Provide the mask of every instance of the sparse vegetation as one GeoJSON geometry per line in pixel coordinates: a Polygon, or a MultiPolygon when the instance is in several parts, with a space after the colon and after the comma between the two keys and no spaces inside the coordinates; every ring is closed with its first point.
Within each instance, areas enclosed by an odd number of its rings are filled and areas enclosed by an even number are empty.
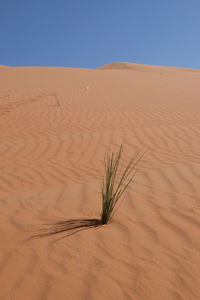
{"type": "Polygon", "coordinates": [[[118,203],[126,189],[133,179],[136,173],[136,166],[143,156],[145,152],[139,151],[134,158],[133,157],[121,173],[119,169],[122,155],[122,144],[119,149],[116,153],[111,153],[105,160],[105,176],[103,180],[102,187],[102,207],[101,218],[97,219],[72,219],[61,221],[54,223],[50,224],[46,224],[45,228],[41,228],[38,233],[31,237],[42,237],[46,236],[59,234],[63,233],[64,235],[55,240],[54,242],[70,236],[81,231],[93,228],[99,227],[110,222],[116,210],[118,203]]]}
{"type": "Polygon", "coordinates": [[[134,158],[133,157],[120,175],[119,172],[119,168],[120,162],[122,155],[123,149],[122,144],[117,153],[113,153],[105,159],[105,178],[103,179],[102,190],[102,204],[101,223],[106,224],[110,222],[116,209],[116,206],[120,199],[123,194],[133,179],[136,173],[135,167],[141,159],[144,154],[140,150],[134,158]]]}

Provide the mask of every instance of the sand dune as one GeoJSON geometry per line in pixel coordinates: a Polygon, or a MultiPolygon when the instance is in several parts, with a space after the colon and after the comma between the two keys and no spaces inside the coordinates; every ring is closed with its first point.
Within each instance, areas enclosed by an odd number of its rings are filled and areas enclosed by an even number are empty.
{"type": "Polygon", "coordinates": [[[199,69],[189,69],[177,67],[172,67],[164,66],[166,67],[155,65],[146,65],[133,63],[121,62],[117,62],[113,63],[107,64],[98,68],[98,69],[107,70],[134,70],[146,72],[149,71],[158,71],[162,72],[163,70],[167,71],[174,71],[172,70],[178,71],[197,72],[199,73],[200,71],[199,69]]]}
{"type": "Polygon", "coordinates": [[[195,300],[200,298],[200,243],[199,239],[200,219],[200,138],[200,101],[200,70],[190,70],[178,68],[151,66],[123,63],[115,63],[95,70],[66,68],[4,67],[0,69],[0,195],[1,221],[0,232],[1,236],[0,257],[0,300],[84,299],[143,300],[195,300]],[[128,189],[112,223],[106,226],[84,231],[54,242],[63,235],[31,239],[29,238],[55,222],[74,218],[98,218],[101,210],[100,186],[104,168],[103,160],[108,148],[114,149],[122,143],[124,146],[124,161],[128,160],[141,148],[146,150],[145,156],[139,165],[135,181],[128,189]]]}

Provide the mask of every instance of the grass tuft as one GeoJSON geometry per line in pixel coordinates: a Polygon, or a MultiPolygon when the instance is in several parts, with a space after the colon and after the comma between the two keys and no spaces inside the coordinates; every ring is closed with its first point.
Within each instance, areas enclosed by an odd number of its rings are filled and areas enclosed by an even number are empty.
{"type": "Polygon", "coordinates": [[[102,189],[102,203],[101,224],[108,224],[111,220],[115,212],[117,203],[118,203],[126,189],[133,179],[136,173],[136,169],[135,168],[139,161],[140,161],[144,154],[142,151],[139,151],[134,158],[133,157],[120,175],[119,170],[120,162],[122,155],[123,149],[122,144],[117,153],[111,153],[105,160],[105,176],[103,180],[102,189]]]}
{"type": "Polygon", "coordinates": [[[100,219],[72,219],[61,221],[56,222],[51,224],[45,224],[46,226],[42,228],[37,232],[28,239],[30,239],[59,234],[63,234],[62,236],[56,239],[53,243],[66,237],[68,237],[81,231],[99,227],[110,222],[116,210],[117,204],[120,199],[130,183],[133,179],[136,173],[136,166],[142,158],[144,154],[144,151],[139,151],[134,158],[131,159],[123,171],[119,171],[120,162],[122,155],[122,149],[123,151],[122,144],[119,149],[117,153],[111,153],[105,160],[105,178],[103,179],[102,190],[102,210],[100,219]]]}

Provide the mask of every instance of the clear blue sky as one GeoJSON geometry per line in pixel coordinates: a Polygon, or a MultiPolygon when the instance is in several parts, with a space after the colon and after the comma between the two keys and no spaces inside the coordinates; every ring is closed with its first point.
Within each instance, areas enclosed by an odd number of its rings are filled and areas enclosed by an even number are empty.
{"type": "Polygon", "coordinates": [[[146,64],[180,66],[200,69],[200,0],[53,0],[0,0],[0,64],[14,66],[57,66],[70,67],[93,68],[115,61],[125,61],[146,64]]]}

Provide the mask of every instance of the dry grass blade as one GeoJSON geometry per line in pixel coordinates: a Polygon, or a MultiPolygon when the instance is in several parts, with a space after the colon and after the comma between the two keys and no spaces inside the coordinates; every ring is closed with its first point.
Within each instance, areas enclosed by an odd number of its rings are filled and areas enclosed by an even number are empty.
{"type": "Polygon", "coordinates": [[[116,205],[127,188],[133,179],[136,173],[135,168],[138,163],[141,159],[143,157],[144,153],[140,150],[134,158],[130,160],[124,171],[120,177],[119,181],[117,180],[119,167],[123,149],[121,144],[119,151],[115,154],[113,153],[105,159],[105,178],[102,185],[102,207],[101,220],[102,224],[108,224],[111,219],[114,213],[114,209],[116,205]]]}

